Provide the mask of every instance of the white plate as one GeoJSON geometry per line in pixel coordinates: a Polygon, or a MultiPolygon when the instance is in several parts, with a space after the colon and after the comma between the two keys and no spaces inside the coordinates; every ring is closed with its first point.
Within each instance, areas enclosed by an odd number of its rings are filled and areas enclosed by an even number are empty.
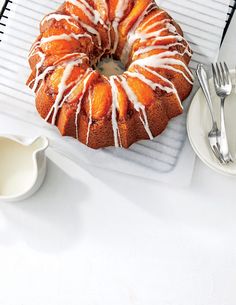
{"type": "MultiPolygon", "coordinates": [[[[191,105],[188,113],[187,124],[187,129],[190,142],[194,150],[198,156],[207,166],[216,171],[220,173],[232,176],[236,176],[236,163],[227,165],[221,165],[215,157],[210,148],[207,136],[212,126],[211,118],[210,115],[206,100],[201,89],[199,89],[194,98],[191,105]]],[[[236,159],[236,91],[234,86],[233,92],[230,97],[228,97],[225,103],[226,126],[230,149],[232,156],[236,159]]],[[[210,81],[210,87],[212,95],[213,105],[216,116],[219,125],[220,127],[220,101],[215,92],[213,82],[213,78],[210,81]]],[[[235,75],[234,71],[230,71],[233,83],[235,84],[235,75]]]]}

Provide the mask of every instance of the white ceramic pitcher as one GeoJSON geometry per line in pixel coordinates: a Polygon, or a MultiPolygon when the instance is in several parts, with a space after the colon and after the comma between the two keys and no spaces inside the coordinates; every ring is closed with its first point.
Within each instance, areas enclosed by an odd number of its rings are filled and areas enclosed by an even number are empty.
{"type": "Polygon", "coordinates": [[[25,199],[30,196],[39,189],[45,177],[46,171],[46,158],[45,151],[49,144],[47,137],[38,137],[29,143],[29,141],[16,136],[0,136],[0,200],[9,201],[17,201],[25,199]]]}

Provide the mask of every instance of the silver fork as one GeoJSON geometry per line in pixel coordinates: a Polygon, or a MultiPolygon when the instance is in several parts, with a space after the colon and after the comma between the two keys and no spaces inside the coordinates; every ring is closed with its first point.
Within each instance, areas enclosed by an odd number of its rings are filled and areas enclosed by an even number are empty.
{"type": "Polygon", "coordinates": [[[212,128],[208,134],[208,138],[210,146],[215,156],[220,162],[220,163],[225,164],[225,162],[220,152],[220,148],[219,141],[221,135],[219,130],[217,124],[214,114],[212,102],[210,92],[207,74],[202,64],[199,64],[197,68],[197,76],[202,89],[206,99],[210,113],[212,121],[212,128]]]}
{"type": "Polygon", "coordinates": [[[226,163],[233,162],[233,159],[230,153],[229,148],[227,137],[225,121],[225,117],[224,108],[226,98],[231,94],[232,90],[232,84],[228,67],[227,66],[225,62],[224,65],[221,63],[218,65],[216,62],[216,69],[213,63],[212,65],[213,77],[214,81],[215,89],[218,96],[220,97],[221,101],[221,126],[220,147],[220,152],[223,158],[226,163]]]}

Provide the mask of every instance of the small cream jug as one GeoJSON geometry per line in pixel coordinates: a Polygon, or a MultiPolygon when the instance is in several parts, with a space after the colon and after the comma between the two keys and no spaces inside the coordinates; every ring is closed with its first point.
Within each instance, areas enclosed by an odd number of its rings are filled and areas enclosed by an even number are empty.
{"type": "Polygon", "coordinates": [[[0,136],[0,200],[7,201],[19,201],[27,198],[37,191],[42,184],[46,173],[46,158],[45,151],[49,144],[47,137],[38,137],[30,142],[23,138],[16,136],[0,136]]]}

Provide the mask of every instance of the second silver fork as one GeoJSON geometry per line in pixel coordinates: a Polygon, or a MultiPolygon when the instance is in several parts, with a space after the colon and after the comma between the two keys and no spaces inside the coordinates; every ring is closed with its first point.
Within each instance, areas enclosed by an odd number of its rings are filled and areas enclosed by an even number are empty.
{"type": "Polygon", "coordinates": [[[233,162],[233,159],[230,153],[229,148],[226,129],[225,118],[225,114],[224,107],[226,98],[231,94],[232,90],[232,84],[228,67],[227,67],[226,63],[222,64],[222,63],[218,64],[220,65],[216,64],[216,68],[213,63],[212,65],[213,77],[214,81],[215,89],[218,96],[220,97],[221,101],[221,126],[220,147],[220,152],[225,162],[228,163],[233,162]]]}

